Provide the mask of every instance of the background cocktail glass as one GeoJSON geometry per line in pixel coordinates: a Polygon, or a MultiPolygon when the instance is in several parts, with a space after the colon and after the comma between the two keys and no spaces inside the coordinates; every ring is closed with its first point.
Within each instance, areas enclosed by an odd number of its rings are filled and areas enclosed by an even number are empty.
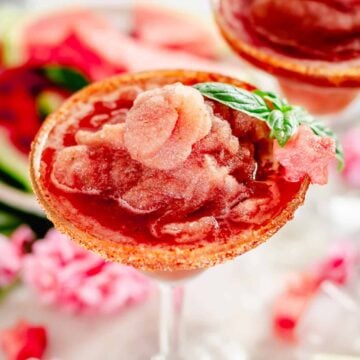
{"type": "Polygon", "coordinates": [[[222,0],[212,0],[213,9],[216,22],[222,35],[234,52],[253,66],[272,75],[277,79],[278,85],[283,94],[292,103],[302,105],[313,114],[331,122],[336,128],[341,130],[356,121],[360,113],[360,66],[359,59],[340,62],[323,61],[303,59],[284,55],[267,47],[251,41],[251,37],[247,35],[246,29],[241,25],[239,19],[234,19],[234,23],[230,25],[231,12],[227,11],[225,17],[222,8],[232,1],[222,0]]]}
{"type": "MultiPolygon", "coordinates": [[[[265,72],[273,77],[277,84],[276,89],[286,97],[290,103],[298,104],[305,107],[312,115],[330,124],[331,126],[341,138],[346,132],[359,122],[360,112],[360,59],[337,62],[303,59],[285,55],[253,40],[240,20],[232,18],[232,12],[223,10],[237,0],[211,0],[215,21],[223,37],[234,52],[243,60],[260,73],[265,72]]],[[[336,175],[331,180],[331,191],[324,191],[323,197],[309,200],[314,216],[321,218],[328,224],[338,224],[338,218],[331,213],[332,205],[338,193],[342,191],[339,183],[333,180],[338,176],[336,175]]],[[[351,208],[354,200],[348,196],[346,208],[351,208]]]]}

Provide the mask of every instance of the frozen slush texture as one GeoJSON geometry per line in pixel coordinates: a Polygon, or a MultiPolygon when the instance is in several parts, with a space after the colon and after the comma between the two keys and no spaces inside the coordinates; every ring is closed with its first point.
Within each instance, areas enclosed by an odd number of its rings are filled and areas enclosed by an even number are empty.
{"type": "Polygon", "coordinates": [[[250,85],[216,74],[187,71],[158,71],[156,72],[124,75],[93,84],[73,97],[45,122],[36,140],[32,157],[32,175],[36,192],[56,226],[88,249],[98,252],[110,260],[122,262],[146,270],[183,270],[205,268],[232,258],[256,246],[267,239],[287,221],[302,202],[309,183],[307,177],[295,182],[288,182],[273,155],[273,141],[269,136],[269,130],[266,123],[205,98],[191,86],[197,83],[215,80],[234,84],[245,89],[253,89],[250,85]]]}

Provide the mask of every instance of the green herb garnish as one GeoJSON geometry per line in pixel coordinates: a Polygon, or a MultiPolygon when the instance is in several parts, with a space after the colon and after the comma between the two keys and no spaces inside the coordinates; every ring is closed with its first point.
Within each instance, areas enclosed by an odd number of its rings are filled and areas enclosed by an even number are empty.
{"type": "Polygon", "coordinates": [[[0,209],[0,234],[9,235],[21,224],[21,219],[15,215],[12,214],[8,212],[4,211],[0,209]]]}
{"type": "Polygon", "coordinates": [[[342,170],[344,166],[344,158],[342,148],[337,138],[332,130],[319,121],[315,120],[305,109],[299,106],[292,106],[287,101],[272,93],[258,90],[248,91],[228,84],[216,82],[207,82],[194,85],[197,90],[201,92],[203,96],[223,104],[233,109],[247,114],[260,120],[265,121],[270,129],[270,136],[277,140],[278,144],[283,147],[296,131],[300,125],[307,124],[316,135],[323,137],[327,136],[333,138],[336,143],[336,157],[338,161],[338,169],[342,170]]]}

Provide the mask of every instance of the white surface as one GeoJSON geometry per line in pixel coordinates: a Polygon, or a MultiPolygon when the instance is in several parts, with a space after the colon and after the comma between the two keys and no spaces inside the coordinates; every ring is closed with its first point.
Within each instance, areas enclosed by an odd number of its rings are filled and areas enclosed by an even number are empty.
{"type": "MultiPolygon", "coordinates": [[[[199,351],[196,357],[185,357],[186,360],[269,360],[269,353],[272,360],[308,360],[298,353],[298,349],[278,341],[272,335],[270,318],[272,301],[283,288],[286,274],[290,268],[294,269],[311,262],[322,254],[329,234],[318,219],[309,220],[308,215],[314,203],[310,198],[308,203],[297,215],[295,220],[288,225],[267,243],[231,262],[209,270],[188,284],[185,300],[185,338],[198,346],[211,350],[211,357],[199,351]],[[310,229],[315,227],[320,228],[316,235],[310,229]]],[[[116,316],[85,317],[68,315],[54,309],[42,306],[24,287],[19,287],[0,307],[0,328],[12,325],[18,318],[25,318],[39,324],[45,324],[50,330],[50,350],[45,360],[55,358],[62,360],[111,360],[115,359],[138,360],[146,360],[157,351],[157,295],[156,290],[147,302],[116,316]]]]}
{"type": "MultiPolygon", "coordinates": [[[[331,189],[331,183],[329,187],[312,187],[305,206],[298,210],[294,220],[287,225],[267,243],[229,263],[209,270],[189,283],[185,300],[185,337],[193,350],[194,344],[198,347],[196,355],[185,356],[185,360],[269,360],[269,353],[272,360],[309,360],[311,355],[305,349],[290,346],[277,340],[272,334],[270,317],[272,303],[277,294],[284,288],[286,274],[291,270],[296,270],[312,263],[323,255],[329,239],[335,238],[336,222],[333,228],[318,210],[322,198],[326,199],[331,189]],[[211,356],[201,350],[205,348],[211,351],[211,356]]],[[[145,304],[132,308],[120,315],[91,317],[73,316],[54,309],[42,306],[24,287],[19,287],[0,307],[0,329],[14,324],[20,317],[48,327],[50,347],[45,360],[57,359],[62,360],[111,360],[115,359],[134,360],[146,360],[157,351],[157,295],[155,291],[145,304]]],[[[342,317],[328,317],[325,311],[316,314],[320,325],[322,318],[327,319],[328,328],[355,329],[352,327],[341,325],[342,317]]],[[[352,334],[341,333],[344,338],[351,339],[352,334]]],[[[328,352],[328,348],[323,346],[318,350],[322,352],[328,352]]]]}
{"type": "MultiPolygon", "coordinates": [[[[250,351],[266,338],[269,325],[268,320],[263,312],[263,304],[271,299],[276,289],[273,283],[277,277],[271,276],[271,282],[266,274],[269,265],[261,262],[262,252],[267,250],[265,246],[261,251],[244,256],[242,260],[210,270],[189,284],[185,304],[186,338],[193,343],[212,350],[212,357],[208,358],[225,360],[240,359],[233,354],[242,354],[246,351],[250,351]]],[[[41,305],[22,287],[12,294],[0,308],[0,328],[13,324],[16,319],[23,318],[48,326],[50,333],[50,350],[46,358],[56,357],[60,359],[73,360],[123,359],[140,360],[147,359],[156,352],[157,297],[155,292],[149,301],[118,316],[93,318],[71,316],[41,305]]],[[[276,285],[282,286],[279,280],[276,285]]],[[[257,359],[267,359],[261,356],[257,359]]]]}

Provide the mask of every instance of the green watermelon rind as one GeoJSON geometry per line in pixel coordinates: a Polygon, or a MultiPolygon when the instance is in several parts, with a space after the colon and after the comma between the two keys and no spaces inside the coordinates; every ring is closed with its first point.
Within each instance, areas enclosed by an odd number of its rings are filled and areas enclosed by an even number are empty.
{"type": "Polygon", "coordinates": [[[0,8],[0,21],[2,22],[2,26],[0,30],[1,40],[3,46],[2,59],[3,63],[7,66],[14,66],[21,63],[24,57],[23,52],[23,47],[21,39],[25,27],[25,23],[27,23],[28,16],[24,14],[24,12],[17,8],[4,6],[0,8]]]}
{"type": "Polygon", "coordinates": [[[8,7],[0,7],[0,22],[11,14],[11,21],[6,21],[7,27],[3,26],[0,33],[3,46],[3,62],[7,67],[22,65],[26,57],[24,47],[24,36],[27,30],[27,26],[30,25],[43,17],[46,12],[38,11],[33,11],[30,13],[14,7],[9,13],[8,7]]]}
{"type": "Polygon", "coordinates": [[[9,176],[21,184],[27,192],[32,192],[31,181],[30,182],[29,170],[28,157],[15,148],[9,139],[7,134],[5,130],[0,130],[0,169],[4,172],[9,176]]]}
{"type": "Polygon", "coordinates": [[[45,217],[45,215],[38,203],[34,195],[30,193],[26,193],[0,182],[0,203],[7,205],[15,209],[27,214],[34,215],[40,217],[45,217]]]}
{"type": "Polygon", "coordinates": [[[10,213],[6,211],[4,211],[0,209],[0,234],[9,235],[19,226],[21,225],[21,219],[13,214],[10,213]]]}

